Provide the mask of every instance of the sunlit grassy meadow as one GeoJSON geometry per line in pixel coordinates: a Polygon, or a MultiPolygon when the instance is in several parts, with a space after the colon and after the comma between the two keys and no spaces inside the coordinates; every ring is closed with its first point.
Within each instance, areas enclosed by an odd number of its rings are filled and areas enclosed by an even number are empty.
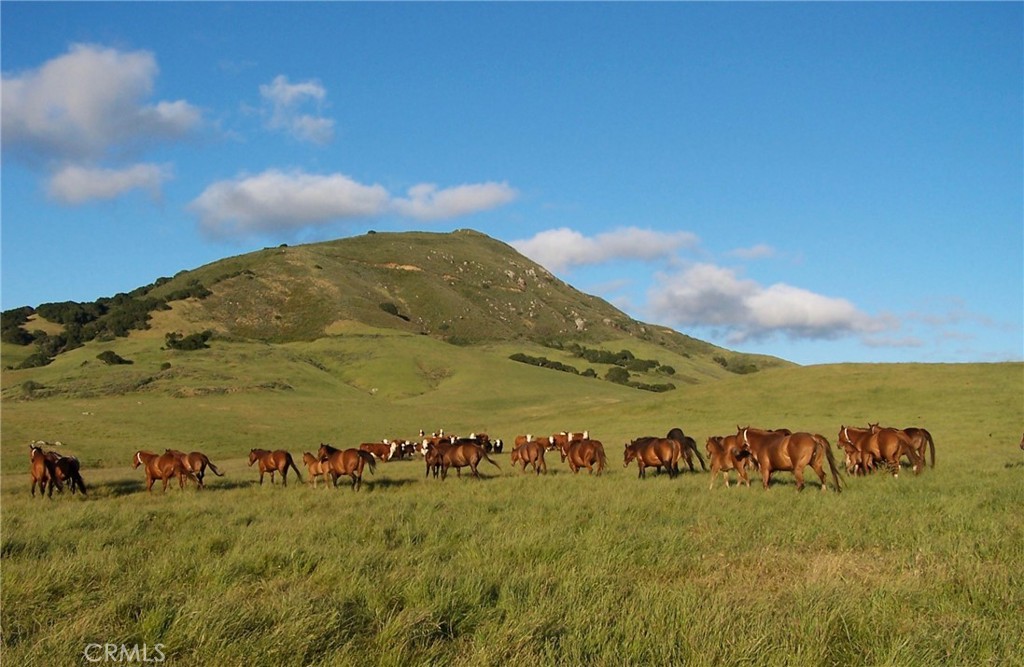
{"type": "MultiPolygon", "coordinates": [[[[339,349],[236,346],[231,355],[170,361],[175,374],[160,375],[158,354],[117,372],[154,374],[146,389],[23,400],[13,397],[25,372],[4,373],[1,507],[2,662],[20,665],[82,664],[87,643],[161,644],[168,665],[401,665],[621,665],[625,664],[1020,665],[1024,650],[1024,454],[1017,446],[1024,423],[1024,365],[853,365],[779,369],[653,394],[506,361],[505,355],[429,342],[399,364],[381,352],[392,342],[385,336],[339,349]],[[834,443],[840,423],[926,426],[937,439],[938,466],[919,475],[847,477],[842,494],[818,492],[815,479],[798,495],[790,474],[779,473],[772,488],[708,488],[707,472],[636,480],[636,468],[622,469],[623,441],[680,426],[699,440],[748,424],[822,432],[834,443]],[[381,464],[359,491],[256,485],[257,474],[244,459],[250,447],[286,447],[297,457],[326,440],[343,447],[382,437],[411,437],[419,429],[486,430],[494,437],[585,428],[604,442],[612,465],[603,477],[575,476],[549,452],[550,475],[539,477],[510,468],[507,452],[481,468],[485,478],[426,479],[419,460],[381,464]],[[209,489],[145,493],[142,473],[129,468],[133,450],[172,447],[205,450],[227,476],[207,478],[209,489]],[[34,438],[60,439],[83,460],[89,497],[29,498],[26,443],[34,438]]],[[[82,359],[57,359],[70,366],[36,372],[39,384],[70,375],[82,359]]]]}

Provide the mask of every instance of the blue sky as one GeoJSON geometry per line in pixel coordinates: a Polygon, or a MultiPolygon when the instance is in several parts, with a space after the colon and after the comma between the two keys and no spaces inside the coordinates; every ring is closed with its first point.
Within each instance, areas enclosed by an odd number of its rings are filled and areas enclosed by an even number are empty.
{"type": "Polygon", "coordinates": [[[777,355],[800,363],[997,361],[1024,358],[1024,6],[1020,3],[379,3],[3,3],[0,9],[2,72],[2,308],[110,296],[221,258],[283,243],[297,244],[378,231],[477,229],[516,247],[580,290],[603,297],[633,316],[738,350],[777,355]]]}

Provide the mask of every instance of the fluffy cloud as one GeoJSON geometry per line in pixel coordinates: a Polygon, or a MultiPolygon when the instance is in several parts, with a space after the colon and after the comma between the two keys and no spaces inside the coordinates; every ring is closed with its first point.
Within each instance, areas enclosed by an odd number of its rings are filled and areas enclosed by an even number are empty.
{"type": "Polygon", "coordinates": [[[63,203],[75,205],[92,200],[109,200],[136,189],[146,190],[155,198],[159,198],[161,185],[172,176],[172,170],[168,165],[138,164],[126,168],[118,169],[95,168],[76,165],[68,165],[55,172],[51,178],[47,187],[49,196],[63,203]]]}
{"type": "Polygon", "coordinates": [[[494,208],[507,204],[514,200],[518,193],[506,183],[487,182],[480,184],[466,184],[441,190],[435,184],[421,184],[409,189],[406,198],[397,198],[392,201],[392,209],[400,215],[421,220],[432,220],[456,217],[494,208]]]}
{"type": "Polygon", "coordinates": [[[68,161],[99,160],[115,154],[132,151],[157,141],[177,139],[194,130],[201,122],[201,111],[185,101],[163,101],[147,104],[158,70],[154,55],[145,51],[126,52],[87,44],[75,44],[64,54],[44,63],[40,68],[2,78],[2,134],[5,152],[9,150],[50,161],[68,161]]]}
{"type": "Polygon", "coordinates": [[[260,93],[267,108],[268,119],[267,124],[271,129],[282,130],[299,140],[323,145],[332,142],[334,135],[334,121],[320,115],[319,111],[326,98],[326,91],[322,85],[312,80],[293,84],[283,75],[278,75],[271,83],[260,85],[260,93]],[[312,103],[317,109],[317,114],[303,113],[302,109],[312,103]]]}
{"type": "Polygon", "coordinates": [[[564,270],[576,265],[600,264],[617,259],[629,259],[650,260],[669,257],[679,249],[695,247],[699,240],[694,234],[687,232],[661,232],[633,227],[626,227],[588,237],[570,228],[561,228],[543,231],[529,239],[514,241],[510,244],[525,255],[552,271],[564,270]]]}
{"type": "Polygon", "coordinates": [[[860,311],[848,300],[821,295],[808,290],[780,283],[765,287],[752,280],[740,278],[733,270],[708,264],[696,264],[681,272],[669,275],[660,275],[656,285],[649,294],[649,306],[657,317],[678,325],[716,327],[729,331],[731,342],[736,343],[781,333],[796,338],[829,339],[849,335],[870,335],[892,328],[892,323],[883,318],[872,317],[860,311]]]}
{"type": "Polygon", "coordinates": [[[394,213],[419,219],[434,219],[457,217],[502,205],[514,199],[515,191],[504,184],[487,183],[442,189],[430,184],[415,186],[409,190],[409,198],[394,199],[382,185],[364,185],[342,174],[318,175],[297,171],[289,172],[270,170],[260,174],[243,176],[211,185],[188,206],[198,217],[204,230],[216,236],[242,235],[286,229],[294,229],[352,219],[366,219],[394,213]]]}

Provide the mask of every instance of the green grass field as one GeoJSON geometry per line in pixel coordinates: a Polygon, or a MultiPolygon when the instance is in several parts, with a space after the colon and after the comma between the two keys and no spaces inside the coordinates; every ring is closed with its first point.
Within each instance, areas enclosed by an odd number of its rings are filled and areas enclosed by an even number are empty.
{"type": "Polygon", "coordinates": [[[417,336],[404,341],[400,360],[391,354],[394,336],[367,336],[295,346],[239,344],[201,356],[173,356],[170,370],[158,370],[165,355],[138,341],[117,341],[117,351],[138,361],[98,375],[88,363],[100,348],[68,353],[43,370],[4,372],[0,461],[2,662],[15,665],[89,665],[82,653],[92,642],[159,647],[168,665],[566,665],[683,664],[858,665],[1024,665],[1024,453],[1018,447],[1024,422],[1024,364],[844,365],[769,370],[652,394],[507,361],[507,348],[460,348],[417,336]],[[707,472],[636,480],[636,467],[621,467],[623,441],[680,426],[699,441],[746,424],[821,432],[834,443],[841,423],[928,427],[936,438],[938,466],[917,476],[846,478],[844,493],[820,493],[814,480],[798,495],[789,474],[780,472],[770,490],[709,488],[707,472]],[[605,444],[612,465],[603,477],[575,476],[549,452],[550,475],[540,478],[510,469],[507,452],[481,469],[486,478],[425,479],[421,462],[381,463],[360,490],[256,486],[257,473],[244,460],[250,447],[287,447],[297,458],[323,441],[341,446],[439,428],[462,433],[484,430],[509,442],[517,433],[588,429],[605,444]],[[147,494],[130,460],[134,450],[173,447],[206,451],[227,476],[207,475],[209,489],[147,494]],[[83,461],[89,497],[30,498],[27,442],[58,439],[83,461]],[[50,398],[22,399],[28,379],[63,392],[50,398]]]}

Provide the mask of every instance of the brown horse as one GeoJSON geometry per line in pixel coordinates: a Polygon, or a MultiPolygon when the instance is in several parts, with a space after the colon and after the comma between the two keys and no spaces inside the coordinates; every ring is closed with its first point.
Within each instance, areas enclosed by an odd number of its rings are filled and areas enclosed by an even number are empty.
{"type": "Polygon", "coordinates": [[[862,452],[865,457],[872,456],[875,461],[884,461],[889,467],[894,477],[898,477],[900,469],[900,460],[904,455],[910,459],[914,473],[918,475],[924,463],[914,444],[904,431],[893,428],[883,428],[876,424],[871,424],[870,434],[865,441],[862,441],[862,452]]]}
{"type": "Polygon", "coordinates": [[[546,446],[538,441],[532,441],[515,448],[511,453],[511,463],[514,467],[517,462],[521,463],[522,469],[524,473],[528,464],[532,465],[536,474],[547,473],[547,468],[544,456],[546,446]]]}
{"type": "Polygon", "coordinates": [[[712,475],[709,490],[713,488],[715,480],[721,471],[727,489],[730,485],[728,472],[734,469],[737,473],[738,483],[743,482],[749,489],[750,483],[746,468],[749,458],[749,453],[744,451],[739,447],[735,434],[723,437],[719,436],[709,437],[706,443],[706,447],[711,463],[711,471],[712,475]]]}
{"type": "Polygon", "coordinates": [[[647,467],[665,467],[672,479],[678,474],[678,462],[681,456],[682,447],[681,443],[673,439],[666,438],[644,437],[636,439],[631,443],[624,446],[624,467],[628,467],[629,463],[636,459],[639,472],[638,478],[645,479],[647,467]]]}
{"type": "Polygon", "coordinates": [[[249,467],[259,461],[260,485],[263,485],[264,474],[269,472],[272,485],[274,482],[274,476],[276,472],[280,472],[283,486],[287,486],[287,476],[289,468],[293,469],[300,482],[302,481],[300,471],[296,466],[290,453],[284,450],[271,451],[260,449],[251,449],[249,457],[249,467]]]}
{"type": "Polygon", "coordinates": [[[697,447],[696,442],[693,438],[685,435],[681,428],[676,427],[671,429],[665,437],[679,442],[682,448],[682,457],[686,462],[691,472],[695,472],[695,468],[693,464],[692,456],[695,455],[699,461],[703,471],[707,471],[707,466],[697,447]]]}
{"type": "Polygon", "coordinates": [[[1022,435],[1022,437],[1019,447],[1020,445],[1020,449],[1024,450],[1024,435],[1022,435]]]}
{"type": "Polygon", "coordinates": [[[465,444],[456,444],[439,451],[441,460],[441,480],[446,479],[448,468],[455,467],[461,476],[461,467],[469,467],[475,477],[479,478],[478,466],[481,461],[486,460],[500,470],[500,465],[490,458],[482,446],[478,444],[467,443],[465,444]]]}
{"type": "Polygon", "coordinates": [[[206,470],[208,466],[217,476],[224,476],[203,452],[195,451],[186,454],[178,450],[168,449],[164,451],[173,455],[180,459],[186,469],[192,472],[197,477],[199,488],[205,488],[204,479],[206,470]]]}
{"type": "Polygon", "coordinates": [[[607,460],[603,445],[600,441],[588,438],[567,442],[565,446],[560,446],[560,455],[563,462],[567,461],[570,468],[575,475],[582,468],[587,468],[590,474],[594,474],[596,465],[596,474],[600,475],[607,466],[607,460]]]}
{"type": "Polygon", "coordinates": [[[54,451],[50,451],[45,454],[53,466],[53,474],[49,488],[49,494],[52,498],[52,491],[55,485],[59,492],[63,493],[63,486],[65,482],[70,486],[72,495],[79,491],[85,496],[87,492],[85,485],[80,473],[80,462],[76,457],[62,455],[54,451]]]}
{"type": "Polygon", "coordinates": [[[737,442],[742,450],[749,452],[752,458],[758,462],[762,477],[764,489],[768,488],[772,471],[792,471],[796,479],[798,492],[804,488],[804,470],[809,464],[820,478],[822,492],[827,489],[826,476],[822,466],[822,459],[827,458],[837,493],[841,491],[839,477],[830,445],[825,437],[818,434],[802,433],[788,434],[745,427],[738,427],[737,442]]]}
{"type": "Polygon", "coordinates": [[[863,475],[874,469],[874,457],[865,457],[862,449],[870,433],[870,429],[841,425],[837,438],[837,444],[844,449],[845,457],[845,466],[848,474],[858,474],[863,475]]]}
{"type": "Polygon", "coordinates": [[[910,439],[918,453],[919,458],[923,461],[925,458],[926,447],[930,452],[930,467],[935,468],[935,445],[933,437],[927,429],[914,427],[909,427],[902,430],[910,439]]]}
{"type": "Polygon", "coordinates": [[[50,494],[52,498],[52,486],[54,482],[55,473],[52,462],[46,455],[42,448],[34,445],[29,445],[30,449],[30,471],[32,480],[31,489],[31,495],[35,497],[36,486],[38,485],[40,493],[40,498],[44,497],[47,486],[50,485],[50,494]]]}
{"type": "Polygon", "coordinates": [[[328,444],[321,443],[318,453],[321,461],[325,464],[326,470],[332,477],[333,485],[337,488],[337,480],[342,475],[348,475],[352,480],[352,487],[356,492],[360,489],[364,466],[369,466],[370,472],[374,474],[376,462],[373,454],[361,449],[350,448],[345,450],[339,450],[328,444]]]}
{"type": "Polygon", "coordinates": [[[178,476],[180,488],[184,489],[186,477],[198,484],[198,480],[191,471],[187,469],[179,459],[171,454],[158,455],[154,453],[139,450],[134,454],[132,466],[137,469],[140,465],[144,467],[146,473],[147,491],[151,492],[154,482],[158,479],[163,480],[163,491],[166,492],[168,482],[173,476],[178,476]]]}
{"type": "Polygon", "coordinates": [[[318,477],[323,478],[326,484],[326,476],[328,469],[326,464],[309,452],[304,452],[303,457],[304,464],[307,466],[309,477],[309,483],[316,489],[316,481],[318,477]]]}

